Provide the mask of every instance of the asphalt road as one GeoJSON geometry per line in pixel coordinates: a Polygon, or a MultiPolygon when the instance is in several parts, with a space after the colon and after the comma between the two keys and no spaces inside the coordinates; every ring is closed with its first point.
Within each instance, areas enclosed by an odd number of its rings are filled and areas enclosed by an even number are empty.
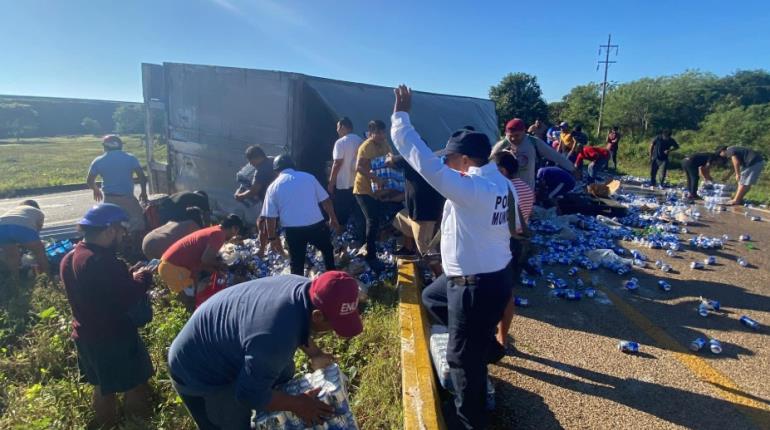
{"type": "MultiPolygon", "coordinates": [[[[490,368],[497,388],[497,409],[492,416],[494,429],[593,429],[642,428],[753,429],[770,428],[770,257],[765,248],[770,247],[770,229],[767,221],[753,222],[740,214],[724,212],[715,215],[705,214],[698,226],[689,226],[690,234],[682,235],[685,240],[700,233],[711,236],[729,235],[731,239],[724,249],[711,251],[694,249],[685,244],[676,258],[668,258],[664,251],[637,248],[631,243],[622,243],[627,249],[639,249],[653,261],[660,259],[671,264],[675,270],[667,274],[650,265],[622,278],[603,269],[597,271],[601,278],[598,298],[571,302],[549,297],[549,289],[542,280],[533,288],[518,288],[515,294],[530,298],[531,307],[518,309],[510,333],[515,340],[519,353],[490,368]],[[719,356],[706,351],[691,353],[686,347],[696,337],[715,338],[721,341],[724,349],[719,356]],[[696,311],[700,296],[719,300],[723,311],[703,318],[696,311]],[[619,340],[632,340],[641,343],[640,353],[633,356],[617,351],[619,340]],[[690,270],[689,262],[702,260],[708,255],[717,256],[717,265],[701,270],[690,270]],[[757,333],[738,322],[741,315],[748,315],[764,325],[757,333]],[[641,286],[635,294],[623,289],[622,280],[631,276],[639,278],[641,286]],[[666,294],[657,288],[657,279],[667,279],[674,289],[666,294]],[[744,269],[735,262],[738,255],[746,258],[751,265],[744,269]],[[750,234],[753,239],[750,243],[736,241],[740,234],[750,234]]],[[[559,265],[545,268],[568,278],[559,265]]]]}
{"type": "MultiPolygon", "coordinates": [[[[0,199],[0,214],[16,206],[19,202],[29,199],[37,201],[46,217],[41,235],[44,238],[55,238],[72,237],[76,232],[75,225],[82,217],[89,208],[95,204],[91,190],[75,191],[26,196],[20,198],[0,199]]],[[[137,196],[140,188],[136,186],[135,192],[137,196]]]]}

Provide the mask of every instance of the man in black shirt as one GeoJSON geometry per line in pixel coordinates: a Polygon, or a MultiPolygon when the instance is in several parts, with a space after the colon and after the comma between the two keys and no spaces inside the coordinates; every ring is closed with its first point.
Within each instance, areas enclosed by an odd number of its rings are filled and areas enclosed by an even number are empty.
{"type": "Polygon", "coordinates": [[[739,205],[743,204],[743,198],[750,189],[752,185],[756,183],[765,166],[765,161],[763,156],[754,150],[737,146],[731,146],[727,147],[720,147],[716,153],[724,160],[729,159],[732,163],[736,180],[739,184],[735,195],[730,205],[739,205]]]}
{"type": "Polygon", "coordinates": [[[660,183],[662,186],[665,182],[667,171],[668,156],[670,152],[679,148],[678,143],[671,137],[672,133],[670,129],[666,129],[651,142],[650,149],[651,173],[650,172],[651,181],[651,185],[654,186],[657,184],[657,175],[659,168],[661,171],[660,183]]]}
{"type": "Polygon", "coordinates": [[[393,168],[403,169],[405,181],[405,208],[398,213],[393,222],[394,227],[404,234],[404,243],[401,249],[394,254],[403,256],[414,255],[416,250],[421,255],[427,255],[431,250],[429,246],[435,234],[436,224],[441,218],[445,199],[419,174],[406,162],[402,156],[390,156],[387,161],[393,168]]]}
{"type": "Polygon", "coordinates": [[[163,208],[164,214],[167,218],[160,221],[164,224],[170,220],[177,221],[181,221],[186,220],[188,216],[187,212],[187,208],[198,207],[201,211],[203,218],[204,226],[210,225],[210,206],[207,193],[201,189],[193,192],[185,191],[176,193],[169,196],[169,204],[163,208]]]}
{"type": "Polygon", "coordinates": [[[681,165],[686,174],[687,182],[687,190],[689,191],[691,199],[701,199],[697,194],[699,179],[701,176],[708,181],[713,181],[710,172],[710,167],[715,164],[719,164],[719,157],[712,153],[698,153],[685,157],[682,161],[681,165]]]}
{"type": "MultiPolygon", "coordinates": [[[[241,184],[233,197],[239,202],[243,203],[249,213],[259,214],[261,211],[266,191],[271,182],[275,179],[276,175],[273,169],[273,159],[267,156],[261,147],[257,145],[253,145],[246,148],[245,155],[249,165],[255,169],[251,182],[250,187],[247,188],[241,184]]],[[[264,250],[267,245],[267,226],[266,221],[260,217],[257,220],[257,226],[259,234],[260,246],[260,252],[264,250]]],[[[243,170],[248,166],[244,166],[243,170]]]]}

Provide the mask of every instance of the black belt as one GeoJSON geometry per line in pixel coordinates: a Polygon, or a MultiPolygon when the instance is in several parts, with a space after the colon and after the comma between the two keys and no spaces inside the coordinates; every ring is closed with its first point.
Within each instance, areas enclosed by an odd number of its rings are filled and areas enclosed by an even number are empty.
{"type": "Polygon", "coordinates": [[[468,275],[466,276],[461,276],[447,277],[454,284],[459,286],[472,285],[477,285],[480,278],[476,275],[468,275]]]}

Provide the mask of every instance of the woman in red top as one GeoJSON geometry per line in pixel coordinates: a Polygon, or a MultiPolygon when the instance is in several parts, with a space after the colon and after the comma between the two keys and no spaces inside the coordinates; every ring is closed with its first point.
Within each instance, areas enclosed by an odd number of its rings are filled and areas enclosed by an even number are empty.
{"type": "Polygon", "coordinates": [[[583,160],[587,160],[591,162],[588,166],[588,177],[589,181],[593,182],[597,180],[597,174],[607,167],[610,154],[607,149],[593,146],[582,146],[578,152],[577,158],[575,162],[576,176],[579,178],[582,173],[582,166],[583,160]]]}
{"type": "Polygon", "coordinates": [[[621,135],[619,131],[617,126],[613,126],[609,132],[606,141],[607,145],[606,148],[609,152],[613,163],[614,169],[617,170],[617,154],[619,142],[621,135]]]}

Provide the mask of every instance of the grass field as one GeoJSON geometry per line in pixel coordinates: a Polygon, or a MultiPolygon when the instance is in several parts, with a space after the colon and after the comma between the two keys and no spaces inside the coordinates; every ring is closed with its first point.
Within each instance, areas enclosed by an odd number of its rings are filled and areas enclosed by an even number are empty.
{"type": "MultiPolygon", "coordinates": [[[[15,139],[0,140],[0,169],[3,173],[0,177],[0,195],[7,195],[12,191],[32,188],[81,183],[85,182],[89,165],[93,159],[103,153],[100,137],[88,136],[65,136],[21,139],[18,143],[15,139]]],[[[145,167],[146,161],[145,151],[140,135],[121,136],[125,143],[125,150],[135,155],[145,167]]],[[[157,148],[165,152],[165,147],[157,148]]]]}
{"type": "MultiPolygon", "coordinates": [[[[9,430],[86,428],[93,415],[90,407],[91,387],[79,382],[76,351],[69,337],[71,331],[69,306],[61,287],[44,277],[18,285],[10,285],[5,274],[0,272],[0,428],[9,430]]],[[[318,343],[336,356],[341,367],[351,380],[351,402],[353,411],[362,429],[393,429],[402,427],[400,352],[396,288],[387,284],[374,287],[370,291],[371,303],[364,312],[364,332],[352,340],[342,340],[330,335],[323,336],[318,343]]],[[[147,429],[192,430],[196,427],[170,384],[165,364],[168,347],[189,317],[189,313],[176,301],[166,297],[153,301],[154,320],[140,331],[150,353],[156,372],[150,381],[153,391],[154,412],[149,422],[122,422],[120,429],[147,429]]],[[[299,352],[295,358],[298,371],[306,370],[306,360],[299,352]]]]}

